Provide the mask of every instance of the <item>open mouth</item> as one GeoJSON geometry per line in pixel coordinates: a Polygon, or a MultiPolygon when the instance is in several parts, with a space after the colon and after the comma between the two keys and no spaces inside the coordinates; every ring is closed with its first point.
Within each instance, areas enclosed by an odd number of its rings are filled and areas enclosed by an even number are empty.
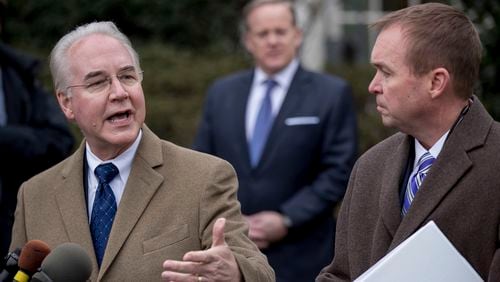
{"type": "Polygon", "coordinates": [[[111,122],[116,122],[128,119],[131,114],[131,111],[127,111],[123,112],[120,112],[113,115],[108,118],[107,120],[111,122]]]}

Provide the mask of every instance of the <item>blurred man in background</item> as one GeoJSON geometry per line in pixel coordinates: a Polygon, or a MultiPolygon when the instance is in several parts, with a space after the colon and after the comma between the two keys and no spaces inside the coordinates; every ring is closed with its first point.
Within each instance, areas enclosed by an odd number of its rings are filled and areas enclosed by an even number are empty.
{"type": "MultiPolygon", "coordinates": [[[[5,255],[9,245],[18,189],[22,182],[39,172],[55,164],[69,155],[74,145],[74,140],[65,118],[58,106],[53,96],[46,92],[36,78],[39,68],[39,62],[32,58],[13,49],[0,41],[0,181],[0,256],[5,255]]],[[[0,31],[5,21],[7,5],[6,1],[0,1],[0,31]]]]}
{"type": "Polygon", "coordinates": [[[322,271],[316,281],[352,281],[428,222],[433,220],[459,252],[486,281],[500,281],[500,164],[500,126],[487,112],[477,97],[473,95],[473,88],[479,72],[482,50],[480,39],[472,23],[462,11],[437,2],[409,7],[386,15],[372,25],[380,32],[372,51],[371,61],[377,71],[368,88],[376,97],[377,109],[381,114],[384,125],[394,127],[401,131],[378,144],[361,156],[353,170],[346,195],[339,215],[334,261],[322,271]]]}
{"type": "Polygon", "coordinates": [[[302,41],[302,34],[297,25],[292,1],[279,0],[255,0],[248,3],[243,12],[244,29],[243,40],[247,49],[255,61],[255,68],[234,74],[216,81],[209,89],[202,118],[194,144],[195,149],[215,155],[227,160],[235,167],[240,185],[237,195],[250,227],[249,236],[267,256],[276,273],[277,281],[312,281],[322,267],[332,259],[335,222],[332,213],[334,206],[343,198],[352,164],[356,156],[357,140],[355,115],[350,88],[345,81],[337,77],[315,73],[303,69],[296,56],[302,41]]]}

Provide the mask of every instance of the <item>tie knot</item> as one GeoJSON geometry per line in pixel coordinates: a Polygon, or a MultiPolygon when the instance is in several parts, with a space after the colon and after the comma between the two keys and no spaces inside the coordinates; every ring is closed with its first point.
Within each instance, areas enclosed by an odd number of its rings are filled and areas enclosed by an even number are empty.
{"type": "Polygon", "coordinates": [[[117,175],[119,171],[117,167],[112,163],[107,163],[97,166],[94,173],[98,179],[99,183],[108,183],[117,175]]]}
{"type": "Polygon", "coordinates": [[[267,91],[269,91],[274,88],[274,87],[278,85],[277,81],[274,80],[274,79],[268,78],[270,79],[267,79],[263,82],[266,86],[267,91]]]}
{"type": "Polygon", "coordinates": [[[428,152],[427,152],[423,155],[422,155],[417,164],[418,166],[418,170],[420,171],[430,167],[433,163],[435,160],[435,158],[428,152]]]}

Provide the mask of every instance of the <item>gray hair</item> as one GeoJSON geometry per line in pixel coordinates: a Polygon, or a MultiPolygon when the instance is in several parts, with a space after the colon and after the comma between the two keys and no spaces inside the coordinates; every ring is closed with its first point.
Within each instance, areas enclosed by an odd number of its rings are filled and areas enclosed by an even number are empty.
{"type": "Polygon", "coordinates": [[[249,31],[248,21],[248,17],[250,13],[258,7],[265,5],[274,4],[285,4],[289,6],[290,11],[292,18],[292,25],[297,26],[297,18],[293,0],[252,0],[246,4],[243,8],[243,12],[242,19],[240,23],[240,33],[242,36],[249,31]]]}
{"type": "Polygon", "coordinates": [[[119,41],[127,50],[131,56],[137,71],[141,71],[138,53],[133,48],[131,43],[127,36],[120,32],[114,23],[110,21],[103,21],[101,22],[94,22],[80,26],[63,36],[58,42],[52,50],[50,56],[50,69],[52,76],[56,93],[62,92],[68,95],[66,92],[70,79],[69,74],[70,76],[68,57],[68,50],[79,40],[90,35],[97,34],[101,34],[109,36],[119,41]]]}

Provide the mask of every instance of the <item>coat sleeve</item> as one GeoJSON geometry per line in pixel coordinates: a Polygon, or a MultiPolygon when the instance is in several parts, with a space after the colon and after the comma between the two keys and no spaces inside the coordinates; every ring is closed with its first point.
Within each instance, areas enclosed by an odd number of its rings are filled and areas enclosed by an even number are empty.
{"type": "Polygon", "coordinates": [[[355,165],[353,169],[345,197],[342,203],[337,223],[335,245],[334,258],[331,264],[322,269],[315,282],[351,281],[350,273],[350,269],[348,241],[349,231],[348,227],[350,204],[352,195],[353,183],[355,183],[355,177],[357,170],[357,165],[355,165]]]}
{"type": "Polygon", "coordinates": [[[25,245],[27,241],[27,237],[25,223],[25,219],[24,196],[24,192],[23,185],[18,191],[16,211],[15,212],[15,218],[14,225],[12,231],[12,238],[9,249],[11,251],[16,248],[20,248],[25,245]]]}
{"type": "Polygon", "coordinates": [[[201,210],[203,212],[200,216],[200,238],[202,238],[202,244],[204,249],[210,248],[212,241],[212,229],[213,225],[217,219],[222,217],[226,218],[225,234],[225,239],[235,257],[244,281],[275,281],[274,271],[269,265],[266,258],[248,237],[248,227],[240,212],[240,205],[236,197],[237,187],[237,179],[234,171],[230,164],[225,161],[220,160],[213,166],[211,179],[207,179],[208,185],[201,200],[201,210]]]}

